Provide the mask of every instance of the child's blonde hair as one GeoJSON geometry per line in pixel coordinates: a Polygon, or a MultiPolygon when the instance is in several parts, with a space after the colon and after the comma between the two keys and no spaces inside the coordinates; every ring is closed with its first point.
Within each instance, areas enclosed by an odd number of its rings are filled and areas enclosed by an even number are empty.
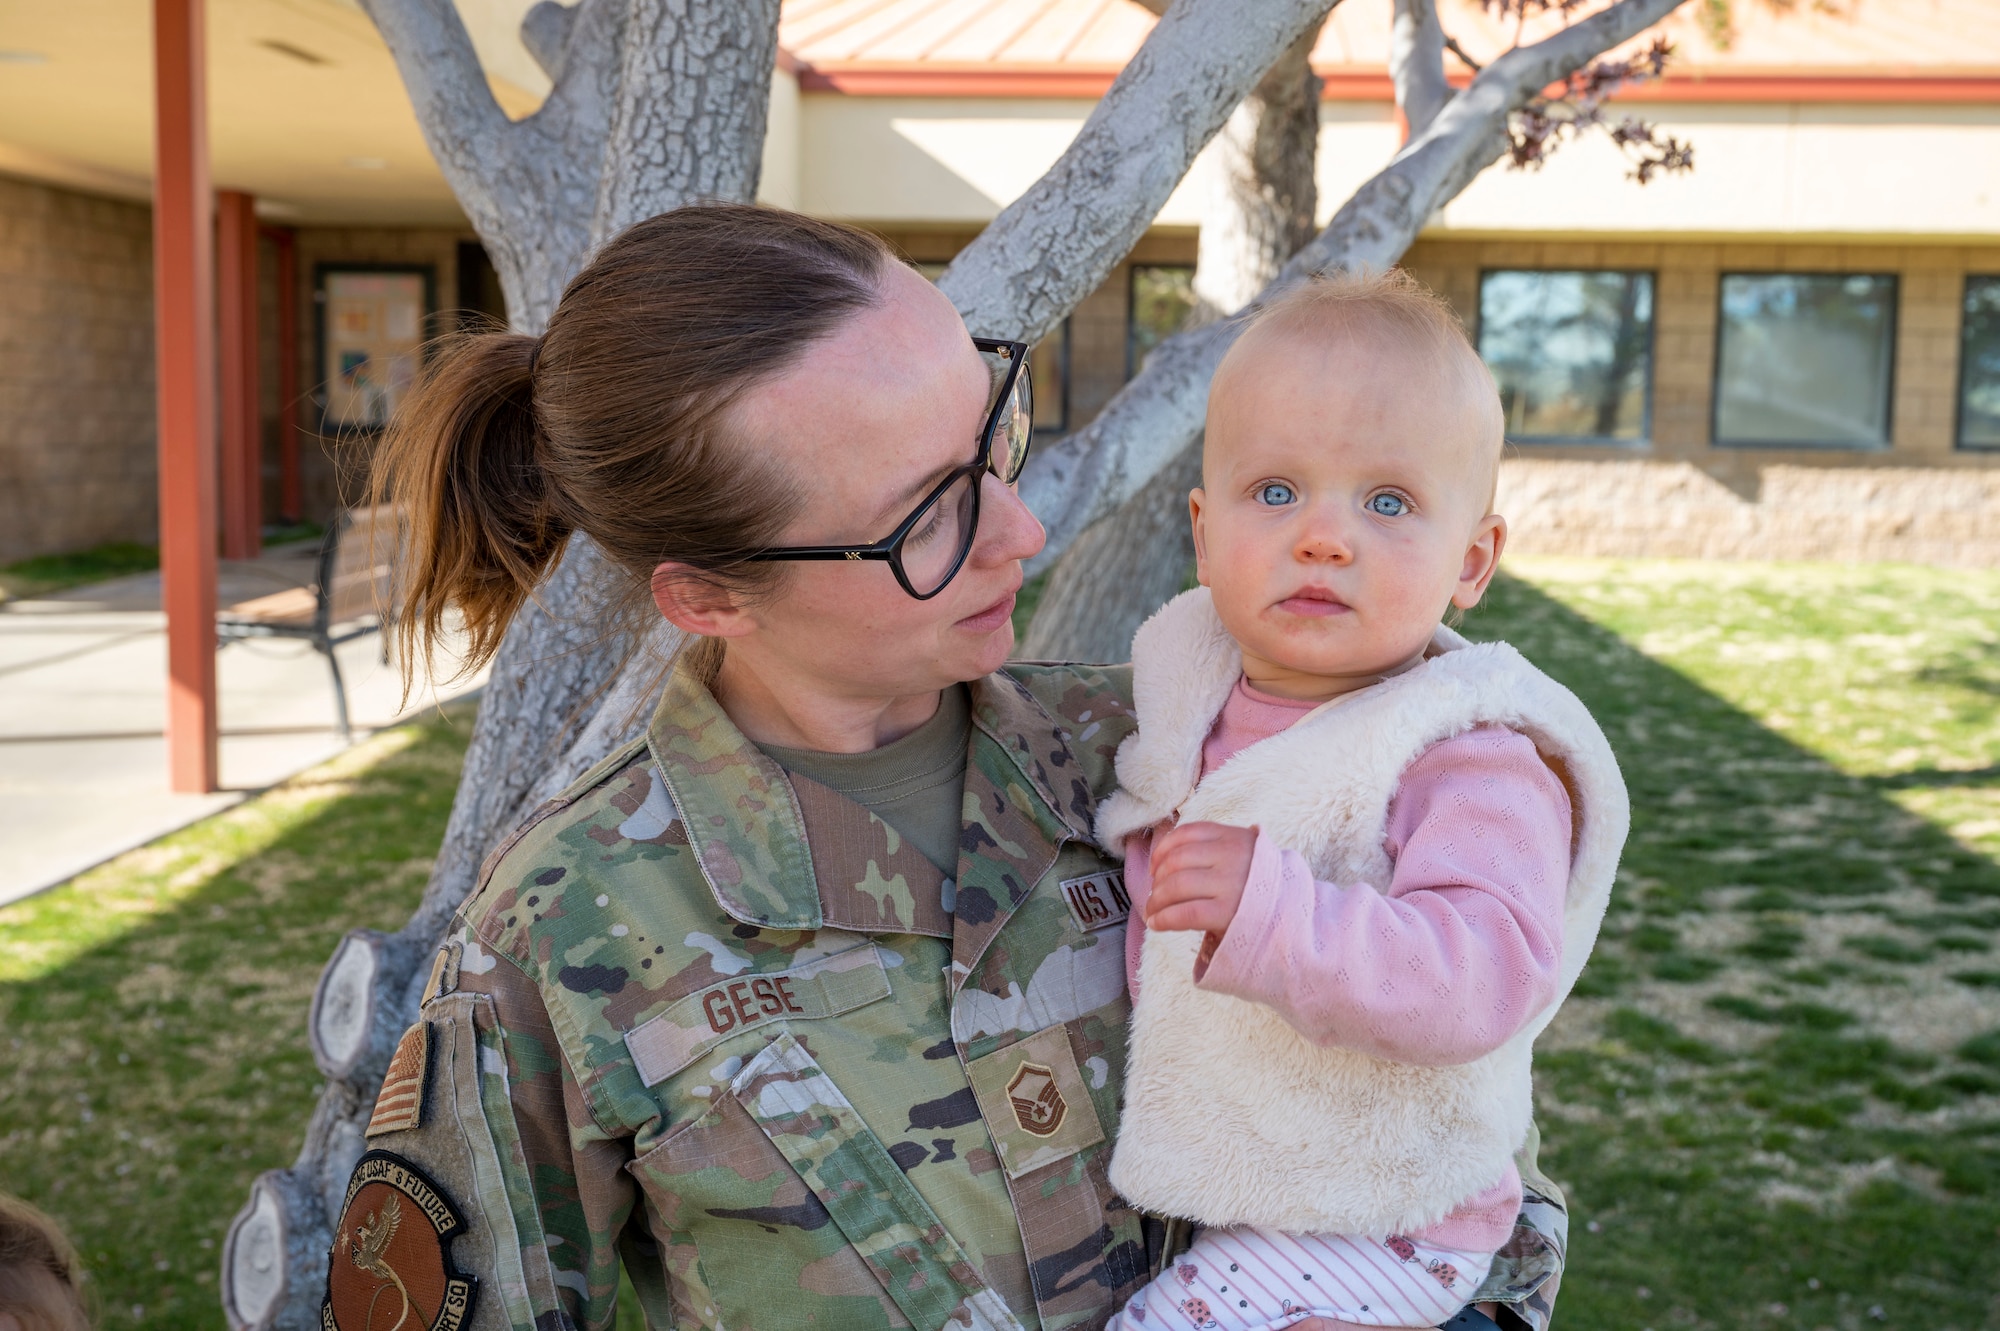
{"type": "Polygon", "coordinates": [[[91,1321],[82,1287],[83,1272],[75,1251],[53,1219],[21,1200],[0,1192],[0,1314],[10,1315],[27,1331],[89,1331],[91,1321]]]}
{"type": "Polygon", "coordinates": [[[1275,334],[1339,340],[1357,334],[1384,336],[1420,358],[1424,370],[1452,378],[1489,416],[1495,481],[1504,437],[1504,420],[1497,387],[1455,311],[1445,300],[1401,269],[1360,270],[1319,274],[1273,299],[1251,316],[1238,345],[1275,334]]]}

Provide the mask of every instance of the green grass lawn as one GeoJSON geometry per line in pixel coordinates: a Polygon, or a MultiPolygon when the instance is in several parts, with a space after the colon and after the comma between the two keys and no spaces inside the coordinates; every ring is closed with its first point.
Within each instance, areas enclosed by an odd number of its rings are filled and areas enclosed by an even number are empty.
{"type": "Polygon", "coordinates": [[[225,1229],[257,1172],[291,1163],[320,1081],[305,1044],[305,1017],[314,981],[336,942],[349,927],[399,928],[419,897],[449,809],[471,713],[462,707],[445,719],[382,734],[277,790],[107,864],[52,892],[0,910],[0,1186],[44,1207],[67,1226],[92,1273],[107,1327],[220,1328],[215,1275],[225,1229]]]}
{"type": "Polygon", "coordinates": [[[120,541],[72,553],[39,556],[0,566],[0,602],[45,595],[77,586],[158,568],[158,552],[156,546],[120,541]]]}
{"type": "MultiPolygon", "coordinates": [[[[1582,693],[1613,738],[1634,796],[1634,834],[1600,950],[1537,1060],[1546,1166],[1569,1190],[1577,1218],[1559,1326],[1575,1328],[2000,1328],[2000,803],[2000,573],[1904,569],[1520,560],[1467,631],[1507,638],[1582,693]]],[[[316,971],[348,926],[396,927],[415,901],[444,822],[464,732],[464,717],[385,735],[293,784],[0,915],[0,1180],[69,1224],[98,1275],[109,1326],[220,1327],[213,1277],[222,1232],[256,1171],[289,1163],[317,1084],[302,1029],[316,971]]]]}
{"type": "Polygon", "coordinates": [[[2000,1324],[2000,815],[2000,575],[1934,569],[1523,561],[1468,629],[1509,639],[1583,695],[1618,750],[1633,797],[1634,825],[1604,936],[1578,992],[1540,1045],[1537,1094],[1551,1174],[1569,1188],[1578,1221],[1561,1315],[1569,1327],[1992,1327],[2000,1324]]]}

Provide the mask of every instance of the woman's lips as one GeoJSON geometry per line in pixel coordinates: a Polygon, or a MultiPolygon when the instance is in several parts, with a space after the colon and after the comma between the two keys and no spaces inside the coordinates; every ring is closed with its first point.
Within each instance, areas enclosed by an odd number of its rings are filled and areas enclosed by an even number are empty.
{"type": "Polygon", "coordinates": [[[1016,593],[1010,592],[987,609],[957,621],[957,627],[979,633],[991,632],[1010,619],[1016,604],[1016,593]]]}
{"type": "Polygon", "coordinates": [[[1351,607],[1330,594],[1317,592],[1303,592],[1278,603],[1278,608],[1288,613],[1306,617],[1328,617],[1352,612],[1351,607]]]}

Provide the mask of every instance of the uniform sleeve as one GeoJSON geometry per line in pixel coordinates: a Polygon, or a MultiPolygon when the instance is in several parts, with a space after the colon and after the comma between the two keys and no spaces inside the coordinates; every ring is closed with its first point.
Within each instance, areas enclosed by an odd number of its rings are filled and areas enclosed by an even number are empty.
{"type": "MultiPolygon", "coordinates": [[[[594,1120],[533,980],[511,959],[467,941],[460,971],[458,993],[483,997],[505,1058],[505,1098],[491,1097],[486,1115],[498,1138],[513,1137],[514,1159],[507,1188],[524,1244],[538,1231],[549,1264],[553,1294],[564,1316],[585,1331],[609,1331],[616,1319],[620,1238],[637,1204],[637,1186],[624,1167],[630,1156],[629,1143],[604,1132],[594,1120]]],[[[536,1324],[553,1309],[534,1306],[536,1324]]]]}
{"type": "Polygon", "coordinates": [[[1571,809],[1566,791],[1524,736],[1498,727],[1483,727],[1430,747],[1406,769],[1390,811],[1387,844],[1395,868],[1388,888],[1316,881],[1304,858],[1260,836],[1241,906],[1198,981],[1201,987],[1269,1005],[1309,1039],[1403,1062],[1436,1066],[1468,1062],[1501,1046],[1554,999],[1559,976],[1563,910],[1569,867],[1571,809]]]}

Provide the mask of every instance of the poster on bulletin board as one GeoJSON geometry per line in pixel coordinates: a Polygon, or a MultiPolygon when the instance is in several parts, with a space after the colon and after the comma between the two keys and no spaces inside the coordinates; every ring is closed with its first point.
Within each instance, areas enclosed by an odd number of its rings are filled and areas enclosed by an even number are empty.
{"type": "Polygon", "coordinates": [[[337,430],[370,430],[386,424],[420,370],[430,283],[427,271],[335,270],[321,273],[322,345],[320,368],[327,426],[337,430]]]}

